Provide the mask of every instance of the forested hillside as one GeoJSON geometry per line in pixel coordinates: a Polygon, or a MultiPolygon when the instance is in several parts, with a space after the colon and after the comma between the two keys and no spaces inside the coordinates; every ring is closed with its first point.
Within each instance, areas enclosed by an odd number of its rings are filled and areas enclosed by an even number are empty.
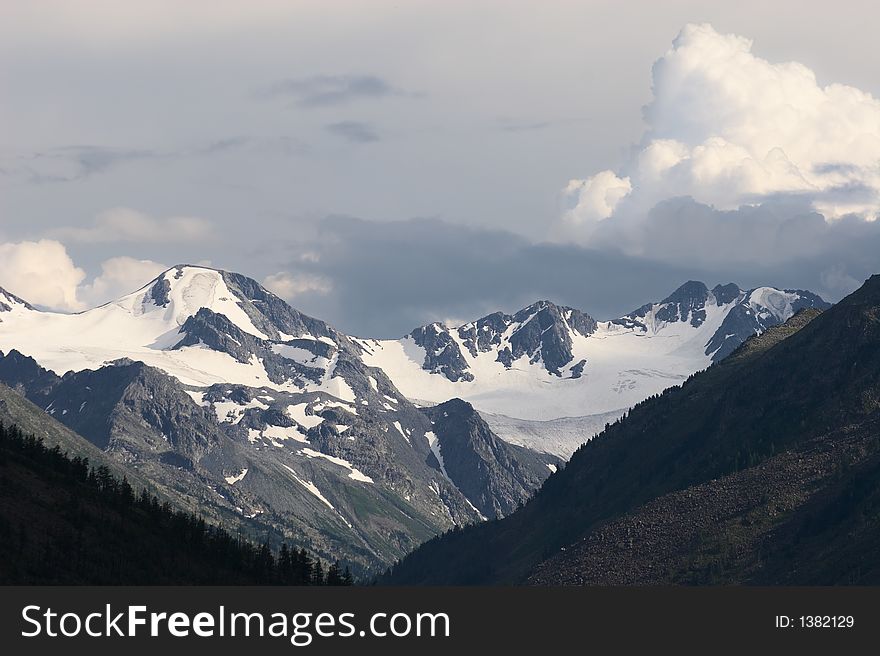
{"type": "Polygon", "coordinates": [[[0,422],[0,584],[180,585],[185,584],[350,585],[352,576],[335,564],[328,567],[302,550],[291,550],[285,543],[277,553],[210,524],[196,515],[174,511],[169,503],[163,503],[145,491],[138,494],[125,478],[118,480],[104,464],[93,468],[86,457],[68,457],[58,445],[48,449],[42,440],[0,422]]]}

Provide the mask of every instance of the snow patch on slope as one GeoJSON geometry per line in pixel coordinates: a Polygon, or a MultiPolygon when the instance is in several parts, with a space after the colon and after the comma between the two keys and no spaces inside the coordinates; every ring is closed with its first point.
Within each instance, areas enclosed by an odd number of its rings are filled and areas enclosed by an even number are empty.
{"type": "Polygon", "coordinates": [[[306,414],[306,409],[309,403],[298,403],[300,404],[290,405],[287,407],[286,414],[292,419],[305,428],[312,428],[321,424],[325,418],[315,414],[306,414]]]}
{"type": "Polygon", "coordinates": [[[325,454],[309,448],[305,448],[298,452],[308,458],[321,458],[345,468],[349,470],[348,477],[354,480],[367,483],[374,483],[372,478],[362,473],[349,462],[343,459],[325,454]]]}
{"type": "Polygon", "coordinates": [[[438,462],[443,476],[449,479],[449,477],[445,467],[445,463],[441,452],[440,441],[434,432],[430,431],[425,433],[425,437],[428,441],[431,450],[438,462]]]}
{"type": "Polygon", "coordinates": [[[248,409],[257,408],[264,410],[269,409],[268,405],[255,398],[245,404],[239,404],[234,401],[219,401],[213,403],[213,407],[219,422],[224,423],[224,422],[236,425],[239,423],[248,409]]]}
{"type": "Polygon", "coordinates": [[[281,465],[286,469],[287,469],[291,476],[312,494],[330,508],[335,511],[334,507],[326,497],[325,498],[316,485],[310,481],[303,480],[296,474],[294,470],[285,464],[281,465]]]}
{"type": "Polygon", "coordinates": [[[248,472],[248,468],[244,468],[238,475],[224,477],[227,484],[232,485],[239,482],[244,479],[248,472]]]}
{"type": "Polygon", "coordinates": [[[606,413],[581,417],[570,417],[541,421],[520,419],[480,411],[481,416],[495,434],[504,441],[536,451],[557,456],[566,460],[583,444],[602,432],[606,424],[614,423],[626,410],[621,409],[606,413]]]}
{"type": "MultiPolygon", "coordinates": [[[[446,377],[423,370],[425,351],[409,337],[398,340],[366,340],[359,342],[364,348],[363,360],[367,365],[383,369],[407,398],[434,404],[458,397],[469,402],[481,411],[524,419],[541,420],[606,413],[634,405],[649,396],[681,382],[693,373],[708,366],[712,360],[704,353],[705,345],[720,325],[730,307],[707,306],[707,319],[698,329],[686,324],[654,325],[649,336],[636,326],[629,328],[609,322],[601,322],[590,337],[571,332],[573,358],[560,377],[548,372],[540,361],[532,362],[525,356],[513,362],[508,370],[493,351],[479,352],[474,356],[460,343],[460,349],[474,380],[453,382],[446,377]],[[580,378],[571,378],[570,369],[583,359],[587,363],[580,378]]],[[[456,331],[451,331],[452,339],[460,342],[456,331]]]]}
{"type": "Polygon", "coordinates": [[[748,301],[751,308],[762,318],[767,318],[771,315],[781,322],[787,321],[794,313],[792,303],[796,302],[800,297],[796,294],[782,291],[768,287],[762,287],[754,289],[749,297],[748,301]]]}

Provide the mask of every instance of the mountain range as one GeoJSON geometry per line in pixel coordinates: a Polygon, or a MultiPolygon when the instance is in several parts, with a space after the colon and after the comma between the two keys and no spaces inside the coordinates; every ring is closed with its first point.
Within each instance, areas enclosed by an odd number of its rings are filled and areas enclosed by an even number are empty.
{"type": "Polygon", "coordinates": [[[746,339],[788,319],[806,307],[825,309],[830,305],[811,292],[763,287],[744,291],[734,284],[719,285],[710,290],[701,282],[689,281],[660,302],[647,304],[622,317],[601,322],[580,311],[542,300],[512,315],[499,312],[451,329],[437,323],[418,328],[400,340],[356,340],[363,348],[363,362],[382,369],[406,397],[422,403],[436,403],[456,396],[471,403],[499,436],[508,441],[566,458],[579,446],[636,403],[686,379],[689,375],[725,358],[746,339]]]}
{"type": "Polygon", "coordinates": [[[454,329],[431,323],[398,340],[371,340],[344,335],[323,321],[306,316],[246,276],[182,264],[167,271],[141,289],[115,301],[75,315],[41,311],[11,293],[0,291],[0,381],[9,387],[0,397],[0,410],[8,420],[23,423],[73,453],[85,451],[179,507],[266,538],[291,541],[329,559],[341,558],[361,571],[391,563],[442,531],[509,515],[526,501],[577,447],[636,404],[729,355],[749,337],[787,320],[801,309],[829,307],[810,292],[766,288],[750,290],[690,282],[659,303],[650,303],[621,318],[599,322],[580,311],[541,301],[514,314],[496,313],[454,329]]]}
{"type": "Polygon", "coordinates": [[[828,310],[808,309],[748,340],[721,362],[642,402],[575,453],[564,468],[552,476],[523,508],[503,519],[447,533],[427,543],[394,567],[383,580],[395,584],[476,584],[529,583],[542,585],[627,584],[878,584],[880,573],[876,556],[880,540],[880,276],[873,276],[864,286],[828,310]]]}

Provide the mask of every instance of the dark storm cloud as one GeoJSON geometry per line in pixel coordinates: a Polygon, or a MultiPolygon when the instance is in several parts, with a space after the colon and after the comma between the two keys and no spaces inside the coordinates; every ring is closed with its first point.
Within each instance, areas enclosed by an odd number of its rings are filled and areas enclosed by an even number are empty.
{"type": "Polygon", "coordinates": [[[395,95],[407,95],[396,89],[382,78],[374,75],[320,75],[315,76],[282,80],[267,88],[261,95],[272,97],[293,97],[298,105],[305,107],[319,107],[345,104],[355,100],[370,98],[378,98],[395,95]]]}
{"type": "Polygon", "coordinates": [[[432,320],[456,319],[469,320],[497,310],[513,310],[542,298],[585,309],[599,317],[618,315],[641,305],[648,298],[665,295],[696,272],[682,267],[660,265],[573,246],[533,243],[511,232],[475,229],[431,219],[390,222],[374,222],[337,216],[322,221],[316,241],[307,247],[319,255],[291,265],[290,270],[298,274],[317,275],[332,281],[331,293],[298,296],[292,302],[303,310],[325,318],[341,328],[363,336],[396,337],[432,320]]]}
{"type": "Polygon", "coordinates": [[[325,130],[334,135],[353,143],[367,143],[379,141],[380,138],[376,131],[367,123],[355,121],[343,121],[326,125],[325,130]]]}
{"type": "Polygon", "coordinates": [[[834,302],[854,290],[869,276],[880,271],[880,221],[867,221],[852,215],[829,221],[812,209],[808,198],[781,196],[755,206],[748,206],[732,211],[721,211],[687,198],[670,199],[655,206],[644,219],[633,225],[613,221],[604,222],[595,235],[593,243],[600,248],[640,254],[641,259],[665,265],[687,262],[691,266],[722,276],[729,276],[745,285],[767,285],[808,288],[834,302]]]}
{"type": "Polygon", "coordinates": [[[364,336],[386,337],[403,335],[417,326],[438,319],[470,320],[496,310],[512,311],[542,298],[581,309],[600,319],[618,317],[650,301],[661,300],[689,278],[704,281],[709,287],[733,281],[745,289],[765,285],[813,290],[833,302],[857,288],[870,274],[880,271],[880,224],[845,218],[830,224],[813,212],[792,212],[796,208],[766,207],[731,213],[718,212],[689,200],[658,207],[643,238],[651,245],[650,255],[627,255],[609,244],[601,249],[550,243],[535,244],[511,232],[470,228],[433,219],[375,222],[345,217],[332,217],[321,222],[316,240],[308,246],[315,255],[288,267],[295,273],[319,276],[332,282],[331,293],[305,294],[292,300],[299,308],[325,318],[342,329],[364,336]]]}
{"type": "MultiPolygon", "coordinates": [[[[721,211],[688,198],[671,199],[658,204],[648,214],[647,218],[634,225],[612,220],[603,223],[594,237],[593,244],[606,249],[620,248],[631,253],[643,253],[646,259],[666,263],[686,262],[711,270],[771,271],[784,269],[792,271],[790,278],[804,279],[812,271],[817,274],[828,266],[847,265],[854,277],[861,279],[880,269],[880,222],[870,222],[855,216],[847,216],[829,221],[810,207],[809,199],[794,197],[780,197],[755,206],[748,206],[732,211],[721,211]]],[[[808,278],[815,281],[816,274],[808,278]]]]}

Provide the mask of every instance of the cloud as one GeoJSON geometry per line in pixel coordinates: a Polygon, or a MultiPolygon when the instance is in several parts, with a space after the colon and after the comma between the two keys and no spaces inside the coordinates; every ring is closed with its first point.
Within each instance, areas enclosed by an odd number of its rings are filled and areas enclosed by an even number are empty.
{"type": "Polygon", "coordinates": [[[80,169],[80,177],[84,177],[95,173],[102,172],[118,164],[132,161],[155,158],[159,155],[154,151],[146,149],[120,148],[115,148],[96,146],[67,146],[54,149],[46,153],[45,157],[60,159],[68,159],[77,163],[80,169]]]}
{"type": "Polygon", "coordinates": [[[753,208],[750,215],[717,210],[689,199],[675,199],[657,207],[647,239],[665,254],[659,259],[653,253],[629,254],[612,247],[597,248],[568,243],[534,243],[509,231],[477,229],[433,219],[379,222],[347,217],[330,217],[320,222],[312,240],[283,246],[286,252],[300,253],[284,266],[285,273],[272,275],[264,283],[306,313],[323,318],[344,331],[366,337],[398,337],[425,323],[460,318],[473,319],[498,310],[513,311],[543,298],[586,311],[598,319],[616,318],[650,301],[662,299],[688,279],[701,280],[710,286],[734,282],[745,288],[767,285],[811,290],[832,301],[839,300],[880,268],[880,222],[867,222],[852,216],[828,223],[805,202],[798,206],[792,200],[753,208]],[[741,253],[743,240],[753,240],[751,255],[741,253]],[[694,243],[706,248],[694,254],[694,243]]]}
{"type": "Polygon", "coordinates": [[[813,209],[807,198],[779,198],[754,206],[745,206],[737,210],[719,210],[688,198],[677,198],[661,202],[649,211],[646,220],[635,226],[610,221],[597,227],[592,239],[594,246],[611,251],[624,252],[646,261],[684,263],[710,271],[788,271],[806,284],[836,300],[844,293],[851,291],[870,274],[880,271],[880,221],[868,221],[851,214],[830,222],[813,209]],[[850,285],[840,285],[842,280],[848,280],[850,285]]]}
{"type": "Polygon", "coordinates": [[[141,260],[125,256],[119,256],[104,261],[101,266],[101,273],[90,283],[81,287],[77,294],[91,307],[99,305],[139,289],[168,268],[167,266],[150,260],[141,260]]]}
{"type": "Polygon", "coordinates": [[[0,244],[0,286],[12,293],[35,305],[66,311],[77,311],[85,308],[77,296],[77,288],[86,276],[85,272],[76,266],[69,256],[63,244],[57,241],[44,239],[39,241],[28,241],[0,244]]]}
{"type": "Polygon", "coordinates": [[[710,25],[686,25],[668,52],[653,65],[653,98],[643,112],[648,129],[627,163],[618,171],[602,171],[587,179],[570,182],[565,191],[573,203],[564,216],[563,233],[585,242],[592,238],[596,222],[641,216],[664,199],[685,196],[723,211],[787,196],[806,198],[812,208],[830,220],[849,214],[865,219],[876,219],[880,205],[880,101],[864,91],[841,84],[820,86],[812,70],[797,62],[771,63],[751,53],[752,41],[739,36],[719,34],[710,25]]]}
{"type": "Polygon", "coordinates": [[[63,244],[54,240],[44,240],[0,243],[0,286],[34,305],[62,312],[75,312],[99,305],[139,289],[169,267],[150,260],[141,260],[125,256],[113,257],[101,263],[101,273],[88,282],[86,272],[75,264],[63,244]]]}
{"type": "Polygon", "coordinates": [[[570,245],[533,243],[509,231],[476,229],[432,219],[380,222],[337,216],[322,220],[312,241],[284,247],[285,251],[302,253],[286,264],[285,273],[271,276],[263,283],[304,311],[322,318],[344,330],[366,337],[397,337],[424,323],[456,317],[474,318],[501,309],[514,310],[542,297],[611,315],[638,307],[654,294],[665,295],[694,273],[679,267],[650,263],[570,245]]]}
{"type": "Polygon", "coordinates": [[[310,150],[307,144],[298,138],[287,136],[257,136],[235,135],[205,141],[186,148],[174,149],[130,148],[112,147],[97,145],[72,145],[60,146],[37,152],[3,157],[4,166],[0,167],[0,175],[33,184],[67,183],[85,180],[93,176],[106,173],[123,165],[138,162],[154,162],[167,163],[193,158],[209,158],[243,152],[288,156],[303,156],[310,150]]]}
{"type": "Polygon", "coordinates": [[[366,143],[378,141],[379,137],[373,128],[366,123],[354,121],[342,121],[325,126],[325,130],[334,135],[353,143],[366,143]]]}
{"type": "Polygon", "coordinates": [[[375,75],[353,75],[322,75],[282,80],[265,90],[262,95],[270,97],[287,96],[295,98],[297,104],[303,107],[316,107],[340,105],[363,99],[373,99],[396,95],[408,95],[396,89],[385,80],[375,75]]]}
{"type": "Polygon", "coordinates": [[[181,217],[155,218],[129,208],[120,207],[109,210],[98,216],[91,227],[64,227],[50,231],[49,236],[68,241],[87,243],[129,242],[152,243],[176,243],[197,241],[209,238],[212,233],[212,223],[203,218],[182,216],[181,217]]]}
{"type": "Polygon", "coordinates": [[[329,293],[333,290],[332,282],[327,278],[321,275],[304,273],[300,274],[293,274],[289,272],[278,272],[264,278],[263,285],[268,289],[284,299],[292,302],[305,295],[313,294],[324,295],[329,293]]]}
{"type": "Polygon", "coordinates": [[[0,171],[5,176],[18,178],[30,183],[39,184],[80,181],[96,174],[104,173],[119,165],[132,162],[168,157],[168,154],[149,149],[108,147],[95,145],[67,145],[13,157],[8,160],[8,165],[0,171]]]}
{"type": "Polygon", "coordinates": [[[585,180],[571,180],[565,190],[566,195],[578,195],[577,207],[566,215],[566,220],[576,224],[586,223],[590,224],[594,222],[611,216],[618,202],[632,191],[632,185],[629,177],[620,178],[611,171],[603,171],[585,180]]]}

